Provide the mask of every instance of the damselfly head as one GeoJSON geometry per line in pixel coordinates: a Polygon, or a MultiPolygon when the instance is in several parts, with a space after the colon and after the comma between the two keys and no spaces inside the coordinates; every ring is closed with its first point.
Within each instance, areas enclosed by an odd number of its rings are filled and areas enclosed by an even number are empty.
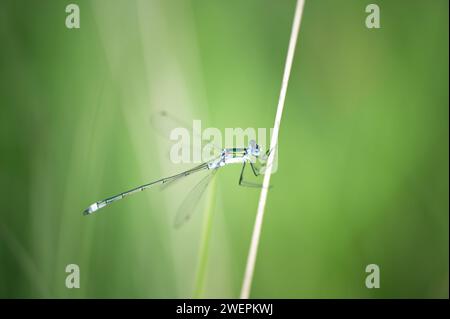
{"type": "Polygon", "coordinates": [[[248,149],[248,153],[254,156],[258,156],[260,155],[260,151],[259,146],[256,142],[255,140],[250,140],[248,149]]]}

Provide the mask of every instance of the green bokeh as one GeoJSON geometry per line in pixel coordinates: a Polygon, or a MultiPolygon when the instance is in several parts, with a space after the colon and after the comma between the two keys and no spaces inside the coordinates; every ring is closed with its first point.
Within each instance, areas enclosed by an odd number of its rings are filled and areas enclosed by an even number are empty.
{"type": "MultiPolygon", "coordinates": [[[[54,297],[61,298],[104,297],[175,298],[192,296],[198,259],[204,204],[189,223],[177,231],[172,226],[173,215],[193,180],[163,192],[155,189],[120,202],[93,216],[83,217],[80,212],[91,202],[190,166],[169,163],[167,153],[168,143],[155,133],[149,119],[155,110],[168,109],[187,121],[200,118],[204,124],[222,129],[229,127],[272,127],[296,1],[152,1],[108,0],[46,1],[0,0],[1,209],[0,214],[0,297],[54,297]],[[81,8],[81,29],[71,31],[65,27],[65,6],[73,1],[81,8]],[[65,288],[65,267],[72,262],[81,268],[81,289],[65,288]]],[[[449,224],[448,91],[448,1],[375,1],[381,8],[381,30],[365,28],[367,1],[307,0],[280,131],[278,170],[272,178],[251,296],[257,298],[367,298],[448,297],[449,224]],[[381,288],[369,290],[364,286],[366,264],[377,263],[381,270],[381,288]]],[[[213,224],[203,297],[239,297],[259,193],[257,189],[237,187],[239,167],[228,167],[218,174],[213,192],[208,195],[213,204],[213,224]]]]}

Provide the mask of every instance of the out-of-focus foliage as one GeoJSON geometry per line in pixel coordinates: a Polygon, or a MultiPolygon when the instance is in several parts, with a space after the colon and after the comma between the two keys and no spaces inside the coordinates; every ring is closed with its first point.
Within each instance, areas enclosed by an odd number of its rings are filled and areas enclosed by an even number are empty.
{"type": "MultiPolygon", "coordinates": [[[[38,1],[6,0],[0,1],[0,143],[1,147],[0,276],[0,297],[190,297],[194,288],[204,204],[187,224],[178,231],[171,224],[180,202],[194,184],[194,178],[164,191],[151,190],[115,204],[93,216],[83,217],[80,212],[91,202],[191,166],[170,164],[167,153],[170,144],[155,133],[149,120],[153,112],[166,108],[189,123],[193,118],[220,129],[240,127],[269,128],[273,123],[294,9],[295,1],[184,1],[77,0],[81,11],[81,29],[69,31],[64,25],[66,1],[44,0],[38,1]],[[81,289],[65,289],[65,266],[73,262],[81,266],[81,289]]],[[[376,1],[381,9],[381,30],[365,28],[365,1],[313,0],[306,4],[280,132],[278,171],[273,175],[251,297],[267,298],[342,297],[448,297],[448,165],[448,1],[376,1]],[[381,267],[381,288],[369,290],[364,286],[366,265],[374,263],[381,267]]],[[[239,167],[226,167],[217,176],[212,213],[214,217],[204,292],[205,297],[238,297],[259,194],[257,189],[238,187],[239,167]]]]}

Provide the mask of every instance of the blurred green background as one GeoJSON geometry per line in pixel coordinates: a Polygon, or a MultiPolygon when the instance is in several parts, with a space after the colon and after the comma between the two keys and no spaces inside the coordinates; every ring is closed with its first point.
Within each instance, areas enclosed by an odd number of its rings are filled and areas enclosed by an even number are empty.
{"type": "MultiPolygon", "coordinates": [[[[259,194],[259,190],[237,186],[240,167],[228,167],[220,172],[198,213],[180,230],[172,228],[174,214],[193,181],[166,191],[151,190],[115,204],[93,216],[83,217],[80,212],[94,201],[191,166],[171,164],[167,156],[167,144],[151,127],[149,118],[155,110],[167,109],[188,122],[195,118],[220,129],[228,127],[272,127],[296,1],[188,1],[102,0],[46,1],[0,0],[0,128],[1,132],[0,297],[125,298],[239,297],[259,194]],[[209,213],[212,218],[211,236],[207,253],[204,286],[196,287],[203,218],[209,213]],[[73,1],[81,7],[81,28],[70,30],[65,27],[65,6],[73,1]],[[65,288],[66,264],[79,264],[81,272],[81,289],[65,288]]],[[[280,132],[278,170],[272,178],[251,295],[255,298],[371,298],[448,297],[449,270],[448,45],[448,1],[375,1],[381,8],[381,30],[365,28],[365,8],[369,1],[307,0],[280,132]],[[373,262],[381,268],[381,289],[365,288],[365,267],[373,262]]]]}

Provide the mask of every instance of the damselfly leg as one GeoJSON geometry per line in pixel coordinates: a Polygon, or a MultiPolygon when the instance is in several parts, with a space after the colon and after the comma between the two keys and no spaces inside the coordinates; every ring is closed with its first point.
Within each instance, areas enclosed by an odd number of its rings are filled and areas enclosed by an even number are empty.
{"type": "MultiPolygon", "coordinates": [[[[262,172],[264,168],[265,170],[267,159],[272,150],[272,149],[266,151],[265,156],[259,156],[259,158],[254,161],[250,160],[249,159],[249,164],[253,173],[254,177],[258,177],[262,172]],[[264,164],[260,165],[256,163],[260,163],[261,162],[264,164]]],[[[261,188],[263,184],[251,182],[246,180],[244,180],[244,174],[246,166],[247,161],[244,161],[241,171],[238,184],[241,186],[250,187],[261,188]]],[[[273,186],[269,186],[270,189],[273,186]]]]}
{"type": "MultiPolygon", "coordinates": [[[[239,180],[239,186],[249,187],[260,188],[262,187],[262,184],[252,182],[244,180],[244,173],[246,166],[246,162],[244,162],[242,166],[242,167],[239,180]]],[[[252,169],[253,171],[253,163],[250,162],[252,169]]],[[[256,173],[255,176],[257,176],[256,173]]]]}

